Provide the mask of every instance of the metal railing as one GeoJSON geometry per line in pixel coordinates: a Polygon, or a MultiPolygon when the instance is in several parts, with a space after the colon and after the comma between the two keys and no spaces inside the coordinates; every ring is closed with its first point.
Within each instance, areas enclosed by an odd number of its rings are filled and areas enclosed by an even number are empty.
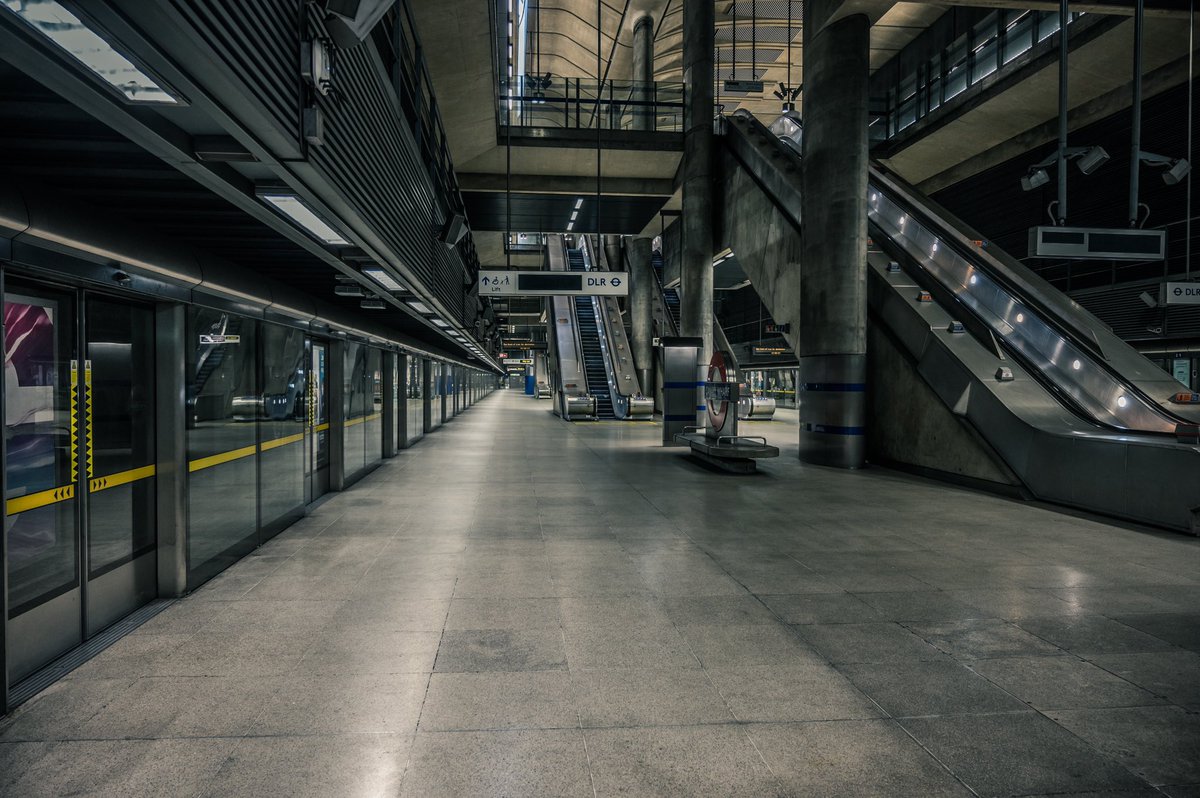
{"type": "Polygon", "coordinates": [[[524,76],[500,81],[498,93],[498,118],[500,126],[593,130],[638,131],[680,134],[683,130],[683,84],[662,82],[644,83],[611,80],[602,82],[581,78],[524,76]]]}

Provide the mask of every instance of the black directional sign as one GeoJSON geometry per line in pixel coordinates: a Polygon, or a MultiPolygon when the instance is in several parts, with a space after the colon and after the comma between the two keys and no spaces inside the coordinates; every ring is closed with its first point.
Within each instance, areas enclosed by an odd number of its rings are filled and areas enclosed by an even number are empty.
{"type": "Polygon", "coordinates": [[[508,270],[510,271],[479,271],[479,295],[484,296],[512,296],[517,295],[534,296],[570,295],[628,296],[628,285],[626,276],[619,272],[565,272],[508,270]]]}

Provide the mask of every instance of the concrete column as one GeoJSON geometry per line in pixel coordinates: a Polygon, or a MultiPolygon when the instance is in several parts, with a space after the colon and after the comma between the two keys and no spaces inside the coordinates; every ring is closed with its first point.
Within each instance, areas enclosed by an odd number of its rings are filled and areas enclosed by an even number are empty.
{"type": "Polygon", "coordinates": [[[631,332],[631,347],[640,387],[645,396],[654,396],[653,309],[655,290],[655,277],[652,262],[651,238],[631,237],[626,242],[630,287],[629,302],[629,313],[631,332]]]}
{"type": "MultiPolygon", "coordinates": [[[[682,203],[681,318],[681,336],[701,338],[704,342],[699,354],[697,381],[706,380],[706,365],[712,353],[713,297],[713,230],[712,207],[713,175],[712,171],[714,110],[714,45],[715,5],[710,2],[684,2],[683,47],[685,97],[685,126],[682,203]]],[[[697,399],[698,424],[705,424],[702,390],[697,399]]]]}
{"type": "MultiPolygon", "coordinates": [[[[651,16],[645,14],[635,22],[633,33],[632,70],[631,80],[637,84],[632,99],[642,102],[648,103],[653,101],[654,93],[650,86],[654,81],[654,24],[651,16]]],[[[635,106],[633,129],[647,131],[655,130],[653,108],[649,106],[635,106]]]]}
{"type": "Polygon", "coordinates": [[[616,235],[606,234],[601,237],[602,244],[609,269],[613,271],[623,271],[623,266],[621,255],[621,235],[616,235]]]}
{"type": "Polygon", "coordinates": [[[825,25],[829,14],[842,0],[813,0],[805,4],[803,57],[804,79],[803,114],[805,122],[802,215],[804,221],[803,272],[800,289],[799,360],[800,458],[806,462],[848,468],[862,467],[865,458],[866,321],[866,270],[868,145],[867,138],[870,21],[865,15],[852,15],[825,25]]]}

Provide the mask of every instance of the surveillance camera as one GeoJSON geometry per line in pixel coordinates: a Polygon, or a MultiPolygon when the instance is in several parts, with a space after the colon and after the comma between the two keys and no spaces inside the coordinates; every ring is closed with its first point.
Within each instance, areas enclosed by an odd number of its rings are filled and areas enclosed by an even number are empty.
{"type": "Polygon", "coordinates": [[[1153,308],[1158,307],[1158,300],[1148,292],[1144,291],[1139,295],[1139,299],[1145,303],[1148,307],[1153,308]]]}
{"type": "Polygon", "coordinates": [[[1099,146],[1095,146],[1087,149],[1077,161],[1078,168],[1084,175],[1089,175],[1109,160],[1109,156],[1105,150],[1099,146]]]}
{"type": "Polygon", "coordinates": [[[1049,182],[1049,176],[1045,169],[1036,169],[1031,171],[1021,178],[1021,186],[1024,191],[1030,191],[1044,185],[1049,182]]]}
{"type": "Polygon", "coordinates": [[[1182,181],[1190,172],[1190,163],[1185,159],[1178,159],[1172,163],[1171,168],[1163,174],[1163,180],[1168,185],[1175,185],[1182,181]]]}

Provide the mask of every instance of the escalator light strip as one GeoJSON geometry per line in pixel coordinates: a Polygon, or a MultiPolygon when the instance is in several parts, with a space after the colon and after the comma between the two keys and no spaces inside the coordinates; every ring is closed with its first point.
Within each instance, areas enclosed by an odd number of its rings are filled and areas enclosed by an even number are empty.
{"type": "Polygon", "coordinates": [[[799,390],[811,392],[864,392],[866,389],[866,385],[862,383],[802,383],[799,390]]]}
{"type": "Polygon", "coordinates": [[[156,474],[156,465],[150,465],[115,473],[107,476],[94,478],[89,481],[89,492],[97,492],[151,477],[156,474]]]}
{"type": "Polygon", "coordinates": [[[267,451],[290,444],[302,441],[304,437],[304,433],[300,433],[264,442],[260,444],[260,451],[267,451]]]}
{"type": "Polygon", "coordinates": [[[75,485],[68,485],[6,500],[6,514],[10,516],[64,501],[74,498],[75,494],[75,485]]]}
{"type": "Polygon", "coordinates": [[[258,449],[257,445],[249,446],[214,455],[189,461],[188,468],[189,472],[194,472],[257,454],[258,449]]]}

